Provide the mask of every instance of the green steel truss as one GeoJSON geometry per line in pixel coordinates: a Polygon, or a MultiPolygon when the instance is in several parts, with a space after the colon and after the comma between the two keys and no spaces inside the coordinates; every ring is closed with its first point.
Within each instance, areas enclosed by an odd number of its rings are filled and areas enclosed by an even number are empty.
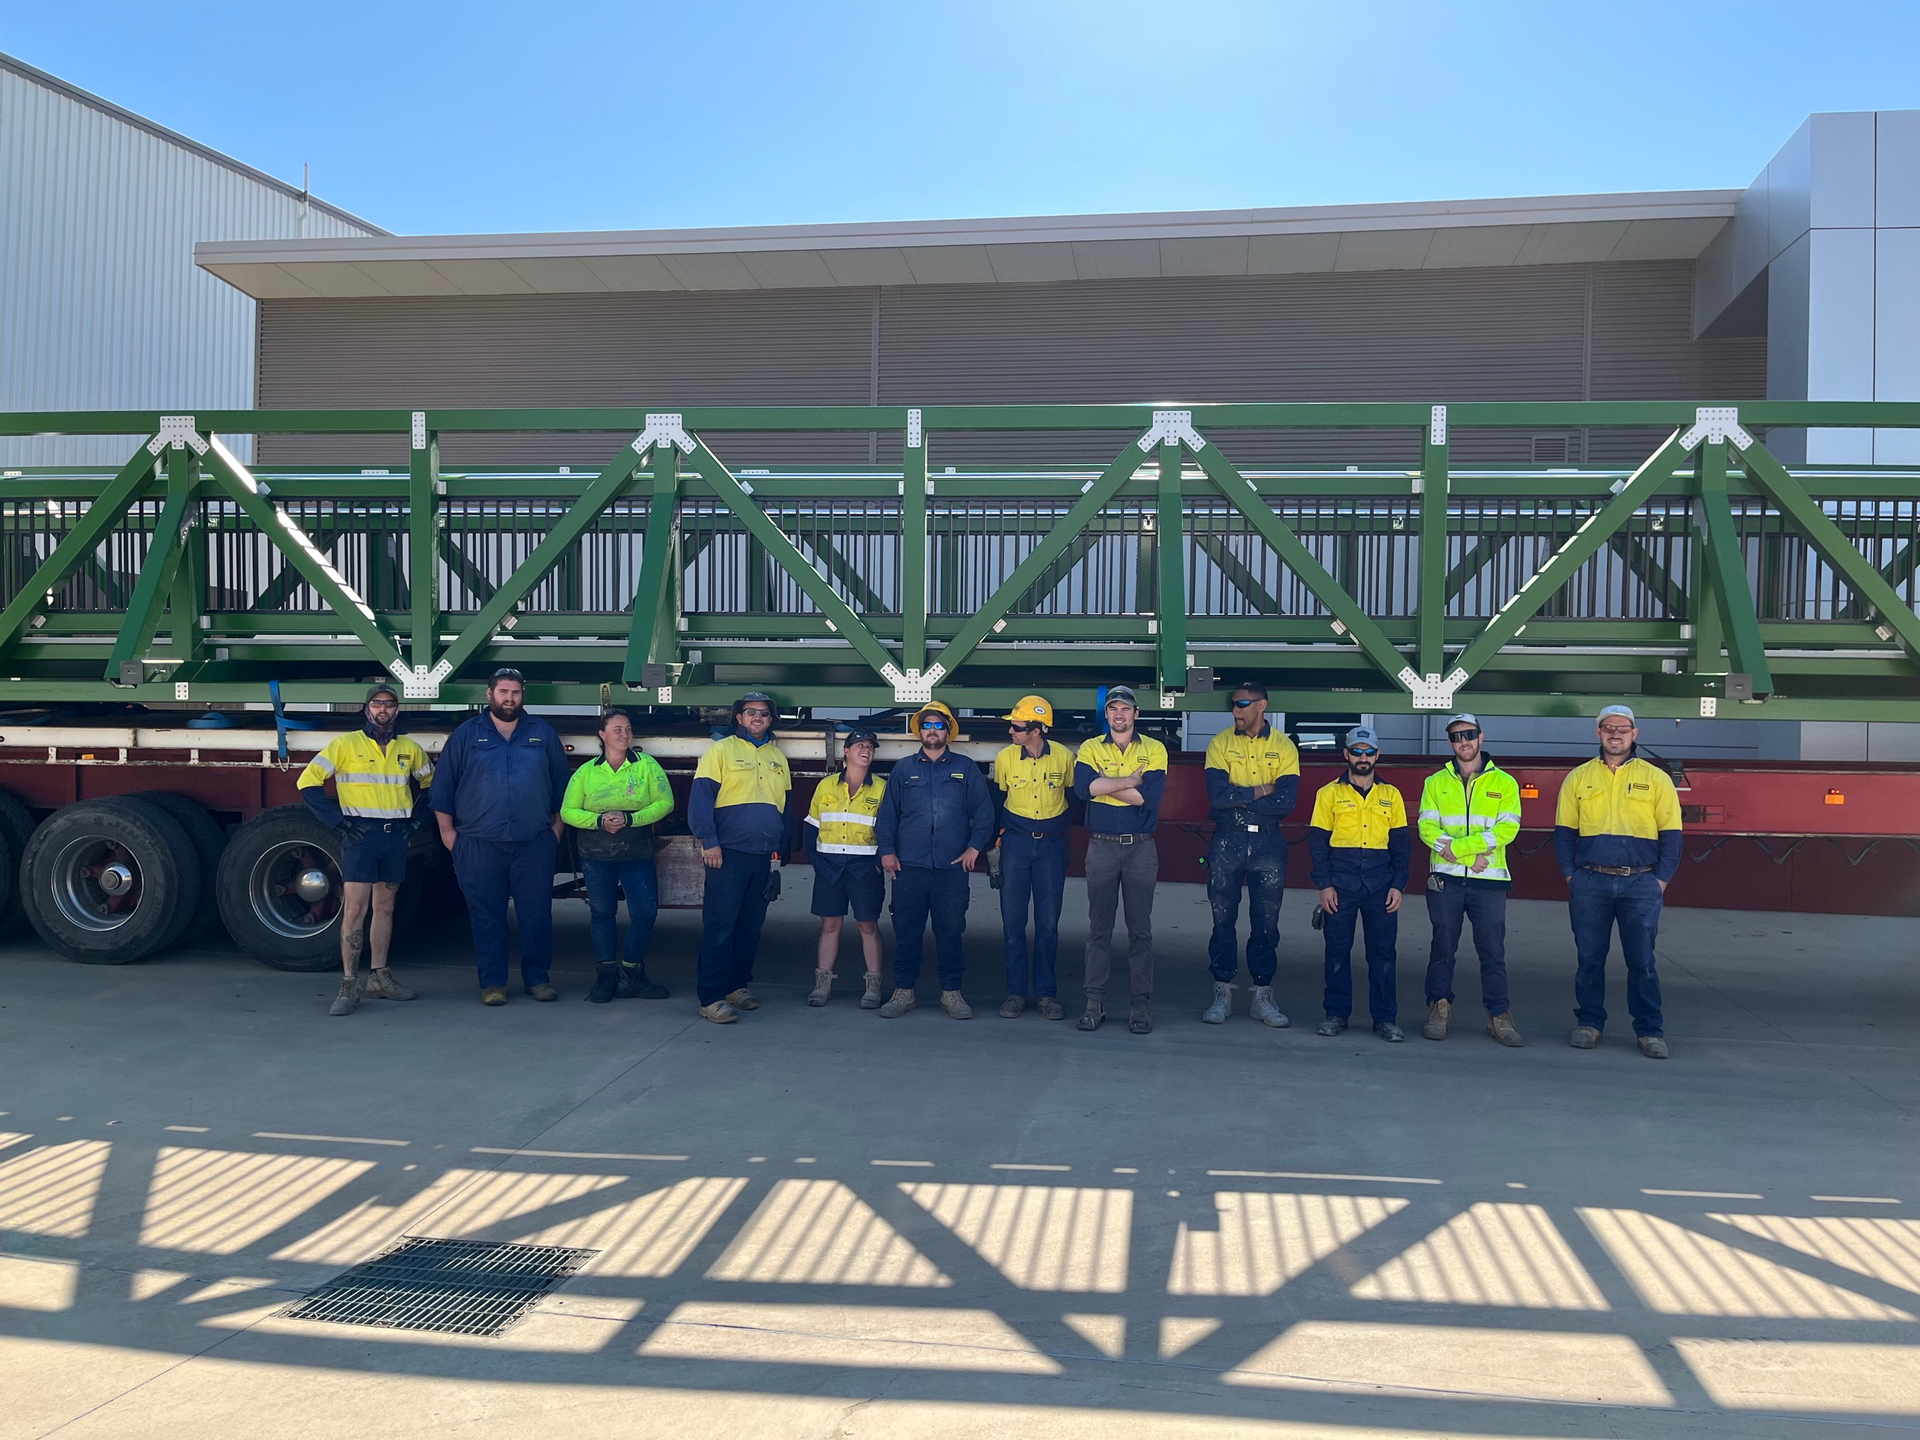
{"type": "Polygon", "coordinates": [[[1580,713],[1624,695],[1645,715],[1920,720],[1920,469],[1783,467],[1761,438],[1776,427],[1920,427],[1920,404],[1820,403],[1318,404],[226,412],[0,414],[0,434],[145,435],[117,473],[38,468],[0,477],[0,702],[260,702],[274,680],[290,700],[354,701],[372,675],[393,675],[416,702],[471,703],[495,666],[520,666],[536,703],[720,705],[749,683],[790,705],[889,708],[937,695],[955,706],[996,707],[1037,689],[1066,709],[1092,708],[1100,685],[1127,681],[1163,710],[1218,708],[1214,685],[1259,677],[1293,711],[1580,713]],[[441,437],[468,434],[608,432],[616,453],[597,473],[442,467],[441,437]],[[1645,459],[1631,468],[1474,465],[1453,458],[1463,436],[1542,431],[1637,439],[1645,459]],[[404,438],[407,468],[249,467],[221,436],[340,434],[404,438]],[[899,465],[730,467],[723,453],[736,437],[824,431],[871,435],[899,465]],[[1260,459],[1278,433],[1346,430],[1406,436],[1406,466],[1282,466],[1260,459]],[[967,432],[997,432],[1003,452],[1043,433],[1093,463],[990,466],[933,463],[967,432]]]}

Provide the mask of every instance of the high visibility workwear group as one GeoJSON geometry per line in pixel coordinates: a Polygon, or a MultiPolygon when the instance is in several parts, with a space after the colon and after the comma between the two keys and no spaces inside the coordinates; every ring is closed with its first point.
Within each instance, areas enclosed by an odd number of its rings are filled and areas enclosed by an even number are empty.
{"type": "MultiPolygon", "coordinates": [[[[1078,1028],[1094,1032],[1106,1021],[1117,921],[1124,920],[1128,1030],[1152,1032],[1157,830],[1170,770],[1166,746],[1138,729],[1139,700],[1119,684],[1103,693],[1103,730],[1073,751],[1050,736],[1055,710],[1043,696],[1027,695],[1005,717],[1010,737],[987,771],[954,748],[960,722],[943,703],[927,702],[911,718],[919,748],[876,775],[877,734],[861,726],[845,736],[842,768],[817,784],[804,820],[813,875],[811,911],[821,921],[810,1006],[829,1004],[846,915],[852,911],[865,964],[861,1006],[894,1020],[916,1008],[930,927],[942,1012],[968,1020],[963,943],[973,870],[990,869],[999,894],[1004,960],[1003,1017],[1064,1018],[1058,956],[1072,806],[1083,807],[1088,918],[1078,1028]],[[888,994],[878,923],[890,911],[896,949],[888,994]]],[[[673,794],[659,763],[635,749],[629,717],[611,710],[601,720],[602,755],[573,770],[551,725],[524,713],[519,673],[500,671],[489,685],[489,708],[452,732],[436,765],[395,727],[398,699],[384,684],[369,692],[364,729],[335,738],[299,779],[318,816],[340,830],[351,944],[343,931],[341,1015],[358,1003],[359,925],[372,915],[372,997],[412,999],[386,966],[393,900],[423,789],[470,907],[483,1002],[506,1002],[508,901],[518,914],[523,988],[536,999],[551,1000],[551,880],[561,827],[575,829],[590,908],[597,980],[588,1000],[667,996],[643,968],[658,906],[653,827],[673,812],[673,794]],[[617,902],[624,894],[630,914],[625,950],[617,945],[617,902]]],[[[1398,1044],[1398,921],[1410,879],[1414,831],[1428,854],[1424,1037],[1444,1041],[1452,1024],[1457,947],[1471,925],[1488,1036],[1509,1048],[1525,1044],[1512,1016],[1505,944],[1510,845],[1521,830],[1521,785],[1485,751],[1480,721],[1463,712],[1445,722],[1452,759],[1425,779],[1415,810],[1378,772],[1381,738],[1366,725],[1345,735],[1342,772],[1313,795],[1306,833],[1324,952],[1319,1036],[1347,1031],[1354,1011],[1353,943],[1363,937],[1367,1020],[1378,1037],[1398,1044]]],[[[1553,851],[1567,882],[1576,955],[1574,1048],[1594,1048],[1606,1029],[1605,968],[1616,929],[1627,974],[1627,1004],[1639,1050],[1667,1058],[1655,948],[1664,892],[1680,864],[1681,816],[1672,779],[1637,754],[1637,725],[1627,706],[1608,706],[1598,718],[1599,754],[1567,775],[1558,799],[1553,851]]],[[[696,988],[700,1016],[727,1024],[761,1005],[751,988],[764,922],[800,833],[789,763],[774,737],[775,701],[755,691],[734,702],[731,728],[698,759],[686,815],[706,867],[696,988]]],[[[1212,999],[1199,1018],[1216,1026],[1231,1018],[1243,954],[1251,1018],[1273,1029],[1291,1025],[1273,996],[1289,848],[1281,827],[1301,801],[1298,749],[1266,719],[1267,690],[1252,682],[1232,692],[1232,725],[1211,739],[1203,766],[1213,832],[1206,857],[1212,999]],[[1243,894],[1250,919],[1243,949],[1238,930],[1243,894]]]]}

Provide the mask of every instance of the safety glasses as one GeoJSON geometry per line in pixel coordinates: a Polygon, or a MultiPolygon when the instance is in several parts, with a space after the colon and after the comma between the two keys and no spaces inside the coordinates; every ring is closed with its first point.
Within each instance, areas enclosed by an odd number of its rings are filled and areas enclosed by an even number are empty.
{"type": "Polygon", "coordinates": [[[1450,742],[1455,743],[1476,740],[1481,737],[1482,731],[1477,728],[1464,728],[1459,730],[1449,731],[1447,737],[1450,742]]]}
{"type": "Polygon", "coordinates": [[[1366,748],[1350,748],[1345,752],[1349,757],[1357,759],[1370,759],[1376,757],[1379,753],[1376,749],[1366,748]]]}
{"type": "Polygon", "coordinates": [[[1235,709],[1243,709],[1258,703],[1257,698],[1234,698],[1231,703],[1235,709]]]}
{"type": "Polygon", "coordinates": [[[1038,732],[1044,728],[1042,724],[1029,722],[1025,723],[1015,722],[1010,724],[1010,730],[1026,733],[1038,732]]]}
{"type": "Polygon", "coordinates": [[[1618,737],[1629,737],[1634,733],[1635,727],[1625,726],[1599,726],[1599,733],[1605,736],[1618,737]]]}
{"type": "Polygon", "coordinates": [[[933,730],[944,731],[948,728],[946,723],[943,719],[935,718],[929,718],[921,721],[919,728],[923,730],[933,730]]]}
{"type": "Polygon", "coordinates": [[[524,675],[517,668],[504,667],[495,671],[491,677],[491,681],[507,680],[525,684],[524,675]]]}
{"type": "Polygon", "coordinates": [[[769,709],[758,707],[747,707],[740,711],[741,717],[772,718],[772,713],[769,709]]]}

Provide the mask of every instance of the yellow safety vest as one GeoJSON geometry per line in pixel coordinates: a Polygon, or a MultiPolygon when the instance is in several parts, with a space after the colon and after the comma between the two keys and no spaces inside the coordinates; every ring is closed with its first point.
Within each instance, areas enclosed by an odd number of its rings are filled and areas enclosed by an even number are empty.
{"type": "Polygon", "coordinates": [[[849,792],[845,776],[841,773],[822,779],[814,791],[806,823],[816,828],[818,837],[809,848],[814,854],[875,855],[877,851],[875,824],[887,782],[871,773],[857,792],[849,792]]]}

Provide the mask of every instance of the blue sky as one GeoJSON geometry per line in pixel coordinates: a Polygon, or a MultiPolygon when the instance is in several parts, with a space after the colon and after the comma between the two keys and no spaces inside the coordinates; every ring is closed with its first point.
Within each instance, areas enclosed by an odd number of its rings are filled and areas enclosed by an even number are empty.
{"type": "Polygon", "coordinates": [[[1909,3],[1365,3],[939,3],[417,4],[74,4],[6,5],[0,49],[294,183],[310,162],[317,194],[400,233],[636,228],[1291,205],[1745,185],[1810,111],[1920,107],[1920,5],[1909,3]]]}

